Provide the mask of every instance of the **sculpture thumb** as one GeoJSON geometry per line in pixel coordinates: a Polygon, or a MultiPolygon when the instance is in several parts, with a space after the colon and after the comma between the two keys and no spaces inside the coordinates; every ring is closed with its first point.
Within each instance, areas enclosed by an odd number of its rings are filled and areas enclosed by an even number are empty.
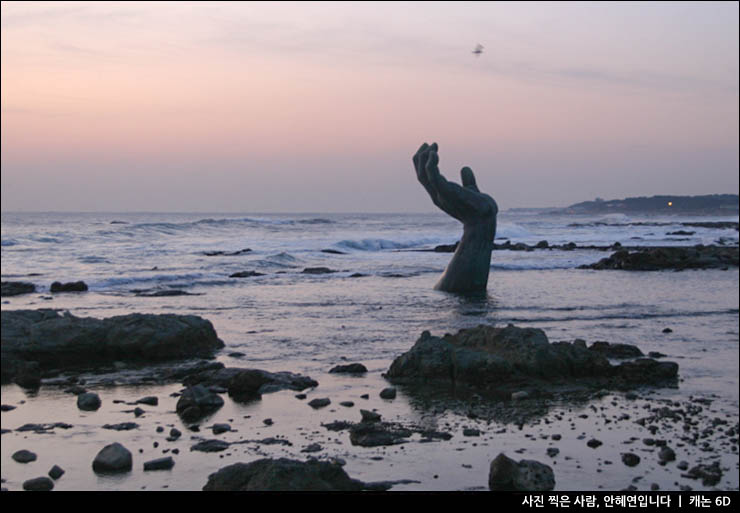
{"type": "Polygon", "coordinates": [[[477,187],[475,178],[472,169],[466,166],[461,169],[461,179],[463,187],[465,187],[475,191],[475,192],[479,192],[477,187]]]}

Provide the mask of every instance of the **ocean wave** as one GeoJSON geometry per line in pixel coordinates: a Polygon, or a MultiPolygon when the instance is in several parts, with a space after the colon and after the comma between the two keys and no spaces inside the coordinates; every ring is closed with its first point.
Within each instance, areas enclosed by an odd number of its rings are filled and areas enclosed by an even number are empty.
{"type": "Polygon", "coordinates": [[[266,258],[250,262],[251,265],[255,265],[261,267],[269,267],[292,268],[299,267],[303,261],[300,259],[286,252],[282,252],[280,253],[268,256],[266,258]]]}
{"type": "Polygon", "coordinates": [[[532,233],[528,230],[522,226],[514,223],[502,223],[497,226],[496,233],[496,238],[520,239],[533,237],[532,233]]]}
{"type": "Polygon", "coordinates": [[[437,244],[441,242],[440,239],[424,239],[405,241],[402,242],[378,238],[370,238],[359,240],[342,240],[334,245],[340,247],[347,249],[362,251],[377,251],[393,249],[402,249],[425,246],[431,244],[437,244]]]}
{"type": "Polygon", "coordinates": [[[5,247],[9,247],[14,246],[19,244],[17,240],[11,239],[3,239],[1,240],[0,241],[0,246],[5,247]]]}
{"type": "Polygon", "coordinates": [[[239,218],[205,218],[194,221],[182,222],[178,223],[168,222],[126,224],[122,225],[120,230],[102,230],[97,233],[102,235],[117,234],[125,234],[132,231],[151,231],[169,234],[176,233],[194,228],[207,227],[227,227],[237,225],[257,226],[264,225],[275,225],[332,224],[336,221],[321,217],[301,219],[277,219],[253,217],[243,217],[239,218]]]}

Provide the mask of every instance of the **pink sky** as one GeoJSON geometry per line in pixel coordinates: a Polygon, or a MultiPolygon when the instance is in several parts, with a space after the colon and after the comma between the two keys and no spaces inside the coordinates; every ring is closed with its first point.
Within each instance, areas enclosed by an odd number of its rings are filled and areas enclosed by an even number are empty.
{"type": "Polygon", "coordinates": [[[441,169],[455,181],[462,165],[473,167],[482,190],[491,193],[502,208],[565,205],[597,196],[608,198],[657,194],[738,193],[738,3],[541,4],[479,3],[145,3],[2,2],[2,209],[9,210],[332,211],[431,211],[435,209],[415,179],[410,157],[423,141],[440,143],[441,169]],[[480,58],[470,52],[478,42],[486,47],[480,58]]]}

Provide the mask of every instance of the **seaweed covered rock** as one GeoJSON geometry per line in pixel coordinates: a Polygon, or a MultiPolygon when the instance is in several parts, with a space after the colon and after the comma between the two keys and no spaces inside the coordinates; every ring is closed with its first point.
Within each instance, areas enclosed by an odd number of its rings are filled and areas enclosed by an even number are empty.
{"type": "Polygon", "coordinates": [[[613,366],[603,353],[605,348],[602,343],[596,350],[590,350],[583,341],[550,343],[543,330],[532,328],[520,328],[512,325],[502,328],[481,325],[475,328],[462,330],[456,334],[436,337],[425,331],[409,351],[395,359],[385,377],[391,381],[401,383],[444,381],[467,384],[481,389],[516,388],[543,385],[561,384],[565,385],[576,384],[621,388],[645,384],[657,384],[677,379],[678,365],[671,362],[660,362],[647,358],[626,361],[613,366]]]}
{"type": "Polygon", "coordinates": [[[349,477],[339,464],[324,461],[310,460],[304,462],[283,458],[278,459],[263,459],[248,463],[239,463],[228,466],[209,476],[208,481],[203,488],[204,491],[359,491],[364,488],[364,484],[349,477]]]}
{"type": "Polygon", "coordinates": [[[208,357],[225,345],[217,336],[212,324],[207,320],[194,315],[156,314],[143,314],[137,313],[101,319],[77,317],[68,313],[63,314],[51,309],[2,311],[0,345],[3,363],[3,382],[10,381],[22,361],[34,361],[43,366],[79,366],[81,361],[87,364],[121,361],[137,361],[145,363],[196,357],[208,357]]]}

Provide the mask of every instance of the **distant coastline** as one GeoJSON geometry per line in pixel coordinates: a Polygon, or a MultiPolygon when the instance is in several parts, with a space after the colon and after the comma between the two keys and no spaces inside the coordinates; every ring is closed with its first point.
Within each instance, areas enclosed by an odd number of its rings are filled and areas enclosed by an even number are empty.
{"type": "Polygon", "coordinates": [[[731,194],[715,194],[713,195],[685,196],[669,195],[659,195],[648,197],[633,197],[622,199],[604,200],[598,197],[594,200],[577,203],[564,208],[547,209],[554,212],[566,214],[654,213],[661,214],[730,215],[737,215],[739,211],[739,196],[731,194]]]}

